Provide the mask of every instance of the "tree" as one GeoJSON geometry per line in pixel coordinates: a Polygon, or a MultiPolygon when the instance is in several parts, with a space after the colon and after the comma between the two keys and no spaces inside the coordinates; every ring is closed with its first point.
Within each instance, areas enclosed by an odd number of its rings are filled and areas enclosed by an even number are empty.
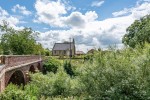
{"type": "Polygon", "coordinates": [[[47,48],[44,50],[45,56],[50,56],[52,52],[47,48]]]}
{"type": "Polygon", "coordinates": [[[135,20],[135,21],[132,25],[127,28],[126,32],[127,32],[124,36],[122,40],[122,42],[126,45],[127,45],[133,48],[137,45],[139,45],[143,46],[145,42],[146,42],[150,43],[150,15],[147,15],[138,20],[135,20]]]}
{"type": "Polygon", "coordinates": [[[53,57],[49,57],[48,59],[44,61],[43,67],[44,69],[44,73],[51,72],[56,73],[58,68],[61,64],[60,61],[53,57]]]}
{"type": "Polygon", "coordinates": [[[25,28],[20,30],[16,30],[11,27],[9,27],[8,23],[4,22],[4,24],[2,25],[0,25],[0,29],[3,33],[1,37],[1,41],[0,44],[4,54],[13,54],[17,55],[28,54],[37,54],[38,51],[38,55],[40,51],[41,53],[43,49],[44,52],[44,50],[41,45],[42,44],[37,44],[35,38],[36,37],[38,33],[33,31],[31,28],[25,28]]]}

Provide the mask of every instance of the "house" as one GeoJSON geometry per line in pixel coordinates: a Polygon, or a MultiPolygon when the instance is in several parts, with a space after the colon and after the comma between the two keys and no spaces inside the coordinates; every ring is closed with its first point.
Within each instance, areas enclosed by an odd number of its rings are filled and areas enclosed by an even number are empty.
{"type": "Polygon", "coordinates": [[[92,49],[88,51],[87,54],[95,54],[93,53],[97,50],[94,49],[92,49]]]}
{"type": "Polygon", "coordinates": [[[72,42],[56,43],[55,42],[54,46],[52,50],[52,56],[72,56],[70,57],[74,56],[76,51],[75,50],[75,43],[74,38],[72,42]]]}
{"type": "Polygon", "coordinates": [[[78,56],[86,54],[82,51],[76,51],[76,55],[78,56]]]}

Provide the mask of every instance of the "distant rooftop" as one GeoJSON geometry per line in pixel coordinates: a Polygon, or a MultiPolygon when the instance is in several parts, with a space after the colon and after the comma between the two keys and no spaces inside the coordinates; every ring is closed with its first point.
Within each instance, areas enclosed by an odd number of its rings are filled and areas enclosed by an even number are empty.
{"type": "Polygon", "coordinates": [[[86,54],[82,51],[76,51],[77,56],[79,54],[86,54]]]}
{"type": "MultiPolygon", "coordinates": [[[[69,50],[70,48],[70,42],[65,42],[63,43],[55,43],[53,49],[54,50],[69,50]]],[[[71,41],[71,50],[74,46],[74,45],[71,41]]]]}

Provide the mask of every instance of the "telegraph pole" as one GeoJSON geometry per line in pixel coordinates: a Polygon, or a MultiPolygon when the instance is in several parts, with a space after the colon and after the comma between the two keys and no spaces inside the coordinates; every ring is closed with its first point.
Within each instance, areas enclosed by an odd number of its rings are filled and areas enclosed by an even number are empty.
{"type": "Polygon", "coordinates": [[[70,53],[69,58],[70,56],[70,62],[71,60],[71,38],[69,38],[70,40],[70,53]]]}

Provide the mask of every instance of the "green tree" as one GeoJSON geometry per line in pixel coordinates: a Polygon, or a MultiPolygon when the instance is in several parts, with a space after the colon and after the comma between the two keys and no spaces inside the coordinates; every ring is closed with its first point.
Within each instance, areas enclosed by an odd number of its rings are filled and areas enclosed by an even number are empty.
{"type": "Polygon", "coordinates": [[[44,53],[44,50],[41,45],[42,44],[37,44],[35,39],[38,33],[33,31],[31,28],[25,28],[20,30],[16,30],[10,27],[9,27],[8,23],[4,22],[4,24],[2,25],[0,25],[0,29],[3,33],[1,37],[1,42],[0,44],[4,54],[13,54],[17,55],[28,54],[38,54],[43,51],[44,53]]]}
{"type": "Polygon", "coordinates": [[[49,57],[48,60],[45,61],[43,65],[44,71],[44,73],[51,72],[56,73],[58,68],[61,64],[60,61],[53,57],[49,57]]]}
{"type": "Polygon", "coordinates": [[[50,56],[51,55],[51,51],[47,48],[44,50],[45,56],[50,56]]]}
{"type": "Polygon", "coordinates": [[[127,32],[124,36],[122,40],[122,41],[124,44],[134,48],[137,44],[141,45],[142,47],[146,41],[147,42],[150,43],[150,15],[148,15],[143,17],[139,20],[135,20],[135,21],[132,25],[127,28],[126,32],[127,32]]]}

